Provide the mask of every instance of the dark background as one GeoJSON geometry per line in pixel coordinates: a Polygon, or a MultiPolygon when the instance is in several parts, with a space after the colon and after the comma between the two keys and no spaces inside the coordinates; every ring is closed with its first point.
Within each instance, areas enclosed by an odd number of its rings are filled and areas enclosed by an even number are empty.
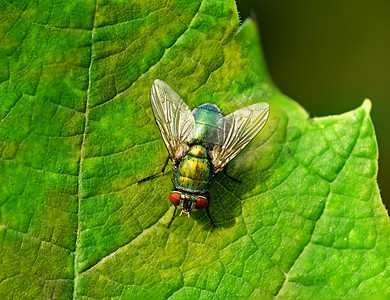
{"type": "Polygon", "coordinates": [[[373,105],[371,115],[376,131],[379,148],[379,171],[378,180],[382,198],[386,207],[390,209],[390,188],[387,182],[390,174],[390,134],[390,1],[385,0],[359,1],[306,1],[236,0],[242,21],[252,13],[260,29],[263,49],[270,73],[275,83],[284,93],[298,102],[309,112],[311,117],[339,114],[359,107],[366,97],[371,99],[373,105]]]}

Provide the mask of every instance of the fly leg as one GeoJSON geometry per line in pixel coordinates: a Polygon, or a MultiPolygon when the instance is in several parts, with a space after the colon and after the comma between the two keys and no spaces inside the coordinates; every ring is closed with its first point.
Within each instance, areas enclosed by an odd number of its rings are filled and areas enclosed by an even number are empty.
{"type": "Polygon", "coordinates": [[[227,173],[226,169],[224,169],[224,172],[227,177],[232,180],[236,182],[241,184],[242,182],[242,180],[237,179],[233,177],[227,173]]]}
{"type": "Polygon", "coordinates": [[[212,228],[215,228],[215,225],[209,211],[209,209],[210,208],[206,207],[206,211],[207,215],[211,222],[212,226],[212,228]]]}
{"type": "Polygon", "coordinates": [[[142,182],[147,181],[151,179],[157,175],[164,172],[167,165],[169,161],[170,156],[168,154],[168,156],[163,166],[162,170],[156,173],[149,176],[138,181],[137,180],[137,184],[138,184],[142,182]]]}
{"type": "Polygon", "coordinates": [[[172,218],[171,219],[169,222],[166,226],[168,228],[169,228],[173,221],[174,220],[177,209],[177,206],[175,206],[175,207],[172,218]]]}

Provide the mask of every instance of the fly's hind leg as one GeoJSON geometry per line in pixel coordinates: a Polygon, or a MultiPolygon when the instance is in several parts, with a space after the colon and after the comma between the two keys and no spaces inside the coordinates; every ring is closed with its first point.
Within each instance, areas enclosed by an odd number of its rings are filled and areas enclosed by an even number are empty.
{"type": "Polygon", "coordinates": [[[138,181],[137,180],[137,184],[141,183],[142,182],[147,181],[153,178],[157,175],[161,173],[164,173],[166,167],[169,161],[170,156],[168,154],[168,156],[163,166],[162,170],[156,173],[149,176],[138,181]]]}
{"type": "Polygon", "coordinates": [[[226,169],[224,169],[224,172],[227,177],[232,180],[236,182],[241,184],[242,182],[243,181],[233,177],[227,173],[226,169]]]}

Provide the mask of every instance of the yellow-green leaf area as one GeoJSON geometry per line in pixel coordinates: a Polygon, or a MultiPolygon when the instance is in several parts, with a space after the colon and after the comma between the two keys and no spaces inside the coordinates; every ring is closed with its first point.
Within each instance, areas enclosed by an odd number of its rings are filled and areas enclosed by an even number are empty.
{"type": "Polygon", "coordinates": [[[376,184],[378,150],[373,126],[370,118],[371,102],[366,99],[358,109],[336,116],[311,118],[297,103],[280,93],[269,78],[261,51],[256,25],[252,19],[240,23],[234,1],[188,0],[153,1],[99,1],[12,1],[0,3],[0,252],[0,298],[34,298],[213,299],[260,297],[288,299],[345,298],[390,294],[389,243],[390,223],[376,184]],[[149,90],[155,78],[167,82],[191,107],[208,102],[216,103],[226,114],[256,102],[269,102],[271,110],[270,119],[261,133],[227,168],[227,173],[243,181],[240,185],[222,173],[218,175],[210,195],[210,212],[216,224],[213,230],[204,211],[194,212],[192,218],[176,218],[170,229],[166,228],[173,211],[168,195],[172,187],[170,170],[153,180],[137,185],[138,180],[160,170],[167,155],[149,103],[149,90]]]}

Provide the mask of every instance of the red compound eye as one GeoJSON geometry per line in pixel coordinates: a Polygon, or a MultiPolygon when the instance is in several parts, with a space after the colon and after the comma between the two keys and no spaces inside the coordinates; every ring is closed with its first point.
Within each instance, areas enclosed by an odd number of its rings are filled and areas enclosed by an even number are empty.
{"type": "Polygon", "coordinates": [[[205,197],[201,197],[201,196],[197,198],[196,209],[202,209],[207,207],[208,205],[208,201],[205,197]]]}
{"type": "Polygon", "coordinates": [[[180,202],[181,194],[177,192],[172,192],[169,194],[169,198],[170,202],[176,206],[180,204],[180,202]]]}

